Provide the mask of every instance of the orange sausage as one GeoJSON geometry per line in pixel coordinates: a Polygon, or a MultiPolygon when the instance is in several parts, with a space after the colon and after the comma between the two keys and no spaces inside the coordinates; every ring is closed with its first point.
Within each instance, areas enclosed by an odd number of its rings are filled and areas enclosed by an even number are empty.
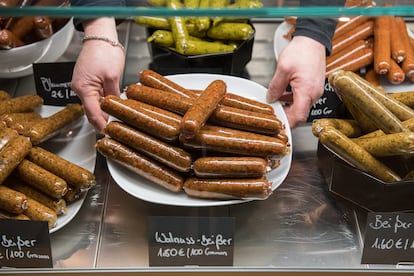
{"type": "Polygon", "coordinates": [[[358,50],[354,53],[353,53],[343,60],[342,62],[335,64],[335,66],[329,67],[326,70],[326,76],[328,76],[332,73],[338,70],[355,71],[357,71],[362,68],[369,65],[373,63],[374,57],[374,53],[373,49],[368,48],[366,49],[362,49],[358,50]]]}
{"type": "Polygon", "coordinates": [[[390,31],[390,16],[379,16],[375,18],[374,31],[374,69],[377,73],[382,75],[387,74],[391,67],[390,63],[391,55],[391,45],[390,38],[391,40],[390,31]]]}
{"type": "Polygon", "coordinates": [[[342,50],[347,48],[348,46],[361,39],[366,39],[374,34],[374,23],[371,19],[350,31],[338,37],[332,41],[332,48],[331,55],[333,55],[338,52],[342,50]]]}
{"type": "Polygon", "coordinates": [[[362,24],[370,20],[371,20],[371,18],[367,16],[354,16],[356,17],[352,17],[349,21],[339,21],[337,25],[333,36],[333,40],[334,40],[343,35],[351,31],[362,24]]]}
{"type": "Polygon", "coordinates": [[[400,63],[405,59],[406,55],[406,46],[400,33],[401,31],[398,27],[397,23],[396,22],[396,17],[392,16],[391,18],[390,16],[390,25],[391,45],[391,57],[398,63],[400,63]]]}
{"type": "Polygon", "coordinates": [[[393,84],[401,84],[405,79],[405,74],[403,70],[395,60],[391,59],[390,62],[390,69],[386,75],[389,82],[393,84]]]}

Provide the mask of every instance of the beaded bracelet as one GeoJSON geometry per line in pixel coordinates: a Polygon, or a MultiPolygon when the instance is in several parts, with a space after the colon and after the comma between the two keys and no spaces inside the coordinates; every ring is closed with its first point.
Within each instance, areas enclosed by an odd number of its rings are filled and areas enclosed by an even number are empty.
{"type": "Polygon", "coordinates": [[[104,41],[112,45],[112,46],[121,48],[124,53],[125,51],[125,49],[123,45],[117,41],[111,39],[107,37],[102,36],[98,36],[90,35],[92,36],[87,36],[83,37],[82,42],[82,43],[89,40],[97,40],[104,41]]]}

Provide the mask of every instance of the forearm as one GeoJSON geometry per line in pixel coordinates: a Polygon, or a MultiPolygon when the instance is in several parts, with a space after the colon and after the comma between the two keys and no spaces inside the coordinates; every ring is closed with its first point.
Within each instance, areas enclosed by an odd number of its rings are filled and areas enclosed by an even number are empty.
{"type": "MultiPolygon", "coordinates": [[[[292,36],[304,36],[309,37],[319,42],[325,46],[327,55],[329,55],[331,51],[332,47],[332,38],[337,22],[336,18],[324,18],[317,17],[313,18],[298,18],[295,31],[292,36]]],[[[300,6],[344,6],[346,0],[304,0],[300,1],[300,6]]]]}

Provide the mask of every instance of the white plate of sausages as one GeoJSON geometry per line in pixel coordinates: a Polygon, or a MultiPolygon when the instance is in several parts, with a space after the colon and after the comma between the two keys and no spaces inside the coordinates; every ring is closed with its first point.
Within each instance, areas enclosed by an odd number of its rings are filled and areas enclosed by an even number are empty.
{"type": "MultiPolygon", "coordinates": [[[[96,141],[96,137],[94,129],[88,122],[85,116],[83,117],[64,131],[56,136],[45,142],[41,146],[44,148],[63,158],[92,172],[94,171],[96,159],[96,152],[94,145],[96,141]]],[[[83,193],[80,198],[73,202],[68,204],[66,213],[58,216],[56,226],[50,229],[49,233],[54,233],[65,226],[74,218],[81,208],[85,200],[87,193],[83,193]]],[[[43,105],[39,110],[39,114],[43,117],[49,116],[59,111],[63,107],[43,105]]]]}
{"type": "MultiPolygon", "coordinates": [[[[147,180],[107,157],[108,168],[111,175],[116,183],[125,191],[129,194],[139,199],[153,203],[176,206],[192,206],[196,207],[203,206],[218,206],[236,204],[252,200],[254,199],[209,199],[193,197],[188,196],[184,191],[178,192],[172,192],[162,187],[147,180]]],[[[203,74],[182,74],[167,76],[167,78],[188,89],[201,90],[205,89],[209,84],[215,80],[223,80],[227,85],[227,91],[236,94],[265,103],[266,88],[250,80],[232,76],[213,74],[203,74]]],[[[282,184],[290,169],[292,157],[292,150],[291,146],[289,152],[280,158],[280,165],[276,168],[270,171],[266,176],[268,181],[272,182],[272,191],[282,184]]],[[[272,106],[277,117],[282,121],[286,128],[286,135],[291,143],[292,139],[290,129],[286,116],[280,103],[273,103],[272,106]]]]}

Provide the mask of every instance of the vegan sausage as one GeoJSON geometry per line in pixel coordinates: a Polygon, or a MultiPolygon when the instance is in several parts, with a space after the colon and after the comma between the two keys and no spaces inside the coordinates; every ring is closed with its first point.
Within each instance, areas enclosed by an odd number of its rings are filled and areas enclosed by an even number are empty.
{"type": "Polygon", "coordinates": [[[26,195],[25,194],[10,188],[3,185],[0,185],[0,209],[15,214],[20,214],[24,212],[27,208],[28,200],[26,195]]]}
{"type": "Polygon", "coordinates": [[[269,197],[272,192],[272,183],[265,178],[239,179],[201,179],[190,177],[184,183],[184,190],[186,194],[192,197],[212,199],[265,199],[269,197]]]}
{"type": "Polygon", "coordinates": [[[192,164],[192,155],[180,148],[171,145],[155,138],[131,127],[121,122],[112,121],[107,124],[105,129],[105,133],[119,142],[134,149],[139,152],[160,162],[180,172],[189,172],[192,164]]]}
{"type": "Polygon", "coordinates": [[[181,134],[184,138],[189,139],[193,138],[198,132],[201,127],[206,123],[210,116],[214,111],[225,94],[227,90],[226,82],[220,80],[216,80],[211,82],[201,95],[194,101],[192,105],[187,111],[182,118],[180,129],[181,129],[181,134]]]}
{"type": "Polygon", "coordinates": [[[101,106],[102,110],[122,121],[159,139],[170,142],[176,141],[178,139],[180,132],[180,125],[182,117],[176,114],[163,109],[134,100],[128,99],[121,99],[115,96],[107,95],[101,102],[101,106]]]}
{"type": "Polygon", "coordinates": [[[98,140],[96,144],[97,150],[104,156],[148,180],[166,189],[176,193],[181,191],[183,186],[184,180],[181,176],[168,168],[140,154],[126,146],[109,137],[105,137],[98,140]]]}

